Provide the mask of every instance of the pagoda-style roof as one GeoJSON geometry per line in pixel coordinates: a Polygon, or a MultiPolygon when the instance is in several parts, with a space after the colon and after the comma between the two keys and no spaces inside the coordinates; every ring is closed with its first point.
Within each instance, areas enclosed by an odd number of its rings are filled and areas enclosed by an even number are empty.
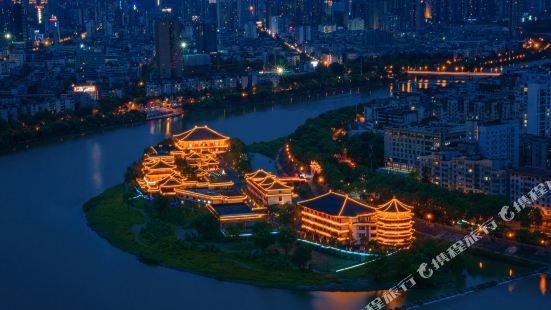
{"type": "Polygon", "coordinates": [[[278,181],[275,181],[270,185],[264,188],[267,190],[292,190],[292,187],[286,185],[278,181]]]}
{"type": "Polygon", "coordinates": [[[185,157],[187,161],[188,160],[193,160],[202,159],[206,156],[197,153],[195,152],[192,153],[185,157]]]}
{"type": "Polygon", "coordinates": [[[379,206],[379,211],[381,212],[396,213],[400,213],[404,212],[407,213],[412,212],[413,208],[414,207],[405,204],[400,201],[394,197],[390,200],[390,201],[386,203],[379,206]]]}
{"type": "Polygon", "coordinates": [[[176,173],[175,173],[171,175],[159,182],[159,186],[165,187],[169,187],[180,186],[185,180],[183,177],[176,173]]]}
{"type": "Polygon", "coordinates": [[[267,177],[272,175],[272,174],[261,169],[258,170],[254,172],[245,175],[245,178],[259,179],[263,179],[267,177]]]}
{"type": "Polygon", "coordinates": [[[258,181],[257,183],[262,186],[270,185],[278,180],[273,176],[270,175],[262,180],[258,181]]]}
{"type": "Polygon", "coordinates": [[[206,126],[195,126],[195,127],[178,135],[174,135],[174,138],[180,141],[191,141],[212,140],[222,140],[229,139],[229,137],[223,135],[211,129],[206,126]]]}
{"type": "Polygon", "coordinates": [[[157,169],[174,169],[176,165],[172,165],[161,160],[149,165],[146,165],[146,169],[150,170],[157,169]]]}
{"type": "Polygon", "coordinates": [[[218,164],[218,161],[211,157],[210,157],[204,162],[214,164],[218,164]]]}
{"type": "Polygon", "coordinates": [[[337,216],[354,217],[359,215],[375,213],[377,209],[362,202],[354,199],[346,195],[329,191],[329,192],[311,199],[299,202],[298,204],[307,208],[314,210],[333,216],[337,216]]]}

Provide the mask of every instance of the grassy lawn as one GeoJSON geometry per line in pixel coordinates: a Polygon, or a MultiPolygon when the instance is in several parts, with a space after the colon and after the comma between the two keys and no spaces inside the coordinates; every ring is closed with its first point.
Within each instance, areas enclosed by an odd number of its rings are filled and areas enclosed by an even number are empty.
{"type": "Polygon", "coordinates": [[[236,243],[220,243],[196,244],[182,241],[177,239],[174,233],[161,236],[153,243],[143,231],[139,235],[141,242],[137,242],[131,230],[135,224],[145,224],[145,219],[141,212],[137,210],[143,202],[130,207],[123,202],[124,190],[123,186],[116,186],[87,202],[84,207],[89,226],[101,236],[118,248],[136,255],[144,262],[161,265],[208,276],[219,279],[236,281],[268,286],[297,288],[299,287],[321,285],[338,281],[336,275],[328,273],[319,273],[296,270],[279,270],[271,267],[264,257],[251,255],[246,251],[240,251],[240,245],[236,243]]]}

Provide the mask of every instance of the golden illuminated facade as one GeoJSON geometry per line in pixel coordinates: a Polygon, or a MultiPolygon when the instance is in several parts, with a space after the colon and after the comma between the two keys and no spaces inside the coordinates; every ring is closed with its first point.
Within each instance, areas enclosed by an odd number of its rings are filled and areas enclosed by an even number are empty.
{"type": "Polygon", "coordinates": [[[147,150],[141,163],[143,176],[136,180],[138,184],[144,193],[150,195],[158,194],[168,196],[177,196],[182,199],[208,203],[234,203],[243,202],[247,197],[238,193],[228,194],[235,184],[231,181],[214,181],[209,178],[210,173],[219,170],[219,162],[217,155],[226,150],[230,139],[210,129],[206,127],[196,127],[173,138],[176,146],[180,141],[180,147],[151,147],[147,150]],[[177,165],[179,159],[184,160],[187,165],[194,169],[193,180],[183,176],[177,165]],[[183,148],[183,141],[199,141],[198,138],[204,139],[198,144],[203,146],[211,144],[216,147],[183,148]]]}
{"type": "Polygon", "coordinates": [[[293,187],[285,184],[272,174],[263,170],[258,170],[258,171],[245,175],[245,180],[247,184],[247,193],[260,202],[261,206],[266,207],[272,205],[282,205],[291,203],[293,198],[293,187]]]}
{"type": "Polygon", "coordinates": [[[156,184],[160,181],[166,178],[175,172],[176,166],[174,163],[174,158],[167,156],[152,156],[146,155],[142,164],[142,171],[144,175],[143,181],[147,184],[156,184]]]}
{"type": "Polygon", "coordinates": [[[320,196],[307,200],[298,203],[301,213],[301,232],[304,238],[317,242],[334,246],[347,246],[363,244],[375,238],[376,230],[376,208],[354,199],[346,195],[330,191],[320,196]]]}
{"type": "Polygon", "coordinates": [[[243,203],[233,203],[229,204],[207,204],[206,206],[209,212],[211,212],[217,219],[220,225],[220,229],[225,234],[230,226],[236,226],[240,232],[250,232],[256,223],[266,221],[267,217],[267,213],[253,210],[247,205],[243,203]]]}
{"type": "Polygon", "coordinates": [[[407,205],[401,202],[398,199],[394,198],[386,203],[379,206],[379,210],[377,216],[377,233],[376,240],[378,244],[384,247],[399,248],[409,248],[414,240],[414,223],[413,219],[414,215],[412,206],[407,205]]]}
{"type": "Polygon", "coordinates": [[[298,203],[301,213],[301,233],[305,239],[333,246],[365,246],[368,242],[373,240],[385,248],[407,248],[411,246],[414,232],[412,207],[406,205],[394,198],[387,203],[379,206],[372,206],[343,194],[331,192],[298,203]]]}
{"type": "Polygon", "coordinates": [[[295,177],[278,177],[269,172],[262,170],[258,170],[245,176],[246,186],[246,191],[251,199],[255,209],[262,208],[266,208],[272,205],[283,205],[292,203],[293,193],[293,183],[306,182],[306,179],[295,177]]]}
{"type": "Polygon", "coordinates": [[[195,126],[195,127],[187,131],[177,135],[174,135],[173,139],[177,149],[185,153],[193,152],[198,153],[202,153],[207,152],[215,154],[220,154],[226,152],[230,146],[230,138],[219,133],[205,126],[195,126]]]}

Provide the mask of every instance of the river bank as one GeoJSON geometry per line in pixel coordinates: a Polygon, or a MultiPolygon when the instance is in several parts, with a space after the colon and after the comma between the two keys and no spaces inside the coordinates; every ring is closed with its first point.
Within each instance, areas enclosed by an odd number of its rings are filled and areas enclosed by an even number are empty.
{"type": "MultiPolygon", "coordinates": [[[[235,98],[226,100],[212,104],[194,104],[184,105],[182,113],[186,115],[186,117],[208,119],[222,112],[226,115],[232,115],[269,107],[277,103],[279,105],[289,105],[316,100],[347,93],[367,93],[379,89],[384,86],[384,81],[378,81],[363,85],[345,85],[328,89],[297,91],[281,94],[275,93],[267,97],[235,98]]],[[[115,129],[140,125],[148,121],[153,120],[147,118],[145,113],[139,112],[141,115],[134,116],[128,119],[123,115],[115,116],[114,121],[107,123],[94,123],[86,121],[70,132],[62,131],[58,133],[48,134],[41,133],[37,131],[31,131],[20,138],[11,134],[5,133],[5,138],[0,131],[0,155],[26,150],[32,147],[56,143],[78,138],[83,136],[101,133],[115,129]],[[29,135],[36,135],[28,139],[29,135]],[[9,142],[1,142],[5,139],[9,142]]],[[[75,127],[63,122],[56,127],[75,127]]],[[[72,117],[68,117],[64,122],[68,122],[72,117]]],[[[0,130],[9,130],[3,129],[0,125],[0,130]]]]}

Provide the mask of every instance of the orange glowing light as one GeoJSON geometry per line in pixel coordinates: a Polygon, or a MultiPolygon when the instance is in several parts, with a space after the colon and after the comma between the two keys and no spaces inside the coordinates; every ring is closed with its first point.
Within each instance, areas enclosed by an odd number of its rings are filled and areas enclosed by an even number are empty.
{"type": "Polygon", "coordinates": [[[540,291],[542,295],[545,295],[547,291],[547,287],[546,274],[544,273],[543,272],[540,276],[540,280],[539,285],[540,291]]]}

